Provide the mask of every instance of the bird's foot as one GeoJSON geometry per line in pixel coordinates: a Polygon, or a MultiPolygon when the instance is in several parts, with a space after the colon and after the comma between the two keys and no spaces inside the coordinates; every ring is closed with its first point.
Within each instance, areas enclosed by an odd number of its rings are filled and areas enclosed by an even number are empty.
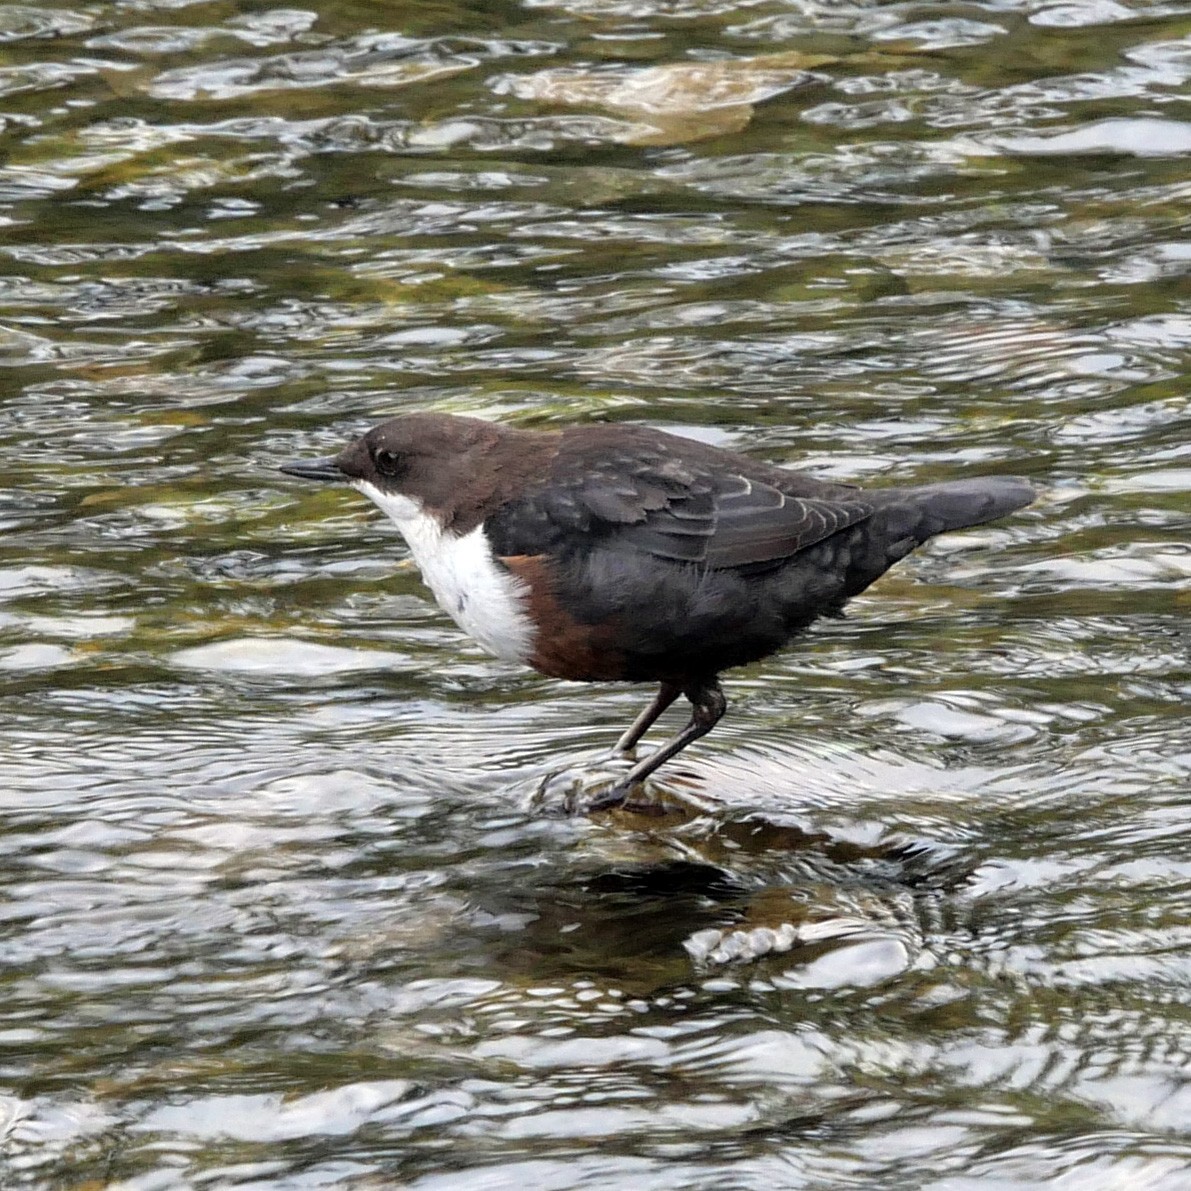
{"type": "Polygon", "coordinates": [[[541,779],[530,803],[540,812],[552,817],[569,817],[586,815],[594,811],[607,810],[623,805],[628,800],[630,786],[624,782],[625,768],[599,765],[595,768],[586,765],[571,767],[548,775],[541,779]]]}
{"type": "Polygon", "coordinates": [[[650,795],[643,783],[621,782],[584,800],[577,800],[572,813],[588,815],[605,811],[620,809],[633,814],[657,817],[665,816],[675,809],[673,805],[650,795]],[[639,797],[632,797],[635,792],[639,797]]]}
{"type": "Polygon", "coordinates": [[[593,788],[594,783],[582,780],[569,782],[557,802],[559,781],[557,776],[548,780],[539,792],[539,799],[554,794],[550,800],[555,808],[554,813],[577,817],[586,816],[619,809],[636,814],[659,816],[667,813],[667,807],[663,802],[651,799],[642,784],[620,780],[602,788],[593,788]]]}
{"type": "Polygon", "coordinates": [[[625,781],[619,781],[606,788],[593,794],[589,794],[579,790],[573,791],[567,807],[571,814],[586,815],[621,808],[629,804],[629,797],[632,791],[632,785],[625,781]]]}
{"type": "Polygon", "coordinates": [[[530,798],[529,805],[539,813],[552,817],[581,817],[622,809],[632,814],[657,817],[671,814],[687,805],[685,798],[667,783],[656,783],[651,779],[633,781],[623,764],[619,765],[607,764],[579,765],[549,774],[540,780],[530,798]]]}

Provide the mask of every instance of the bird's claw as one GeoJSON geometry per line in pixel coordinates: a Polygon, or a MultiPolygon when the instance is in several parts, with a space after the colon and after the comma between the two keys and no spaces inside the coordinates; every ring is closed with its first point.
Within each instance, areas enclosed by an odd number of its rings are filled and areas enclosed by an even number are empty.
{"type": "Polygon", "coordinates": [[[620,808],[627,803],[632,786],[624,781],[620,781],[592,795],[585,796],[577,792],[569,802],[568,810],[577,815],[586,815],[620,808]]]}

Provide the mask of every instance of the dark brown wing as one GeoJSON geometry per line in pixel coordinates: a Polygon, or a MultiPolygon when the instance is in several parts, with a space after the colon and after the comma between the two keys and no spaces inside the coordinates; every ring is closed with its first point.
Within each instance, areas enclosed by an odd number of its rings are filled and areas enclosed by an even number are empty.
{"type": "MultiPolygon", "coordinates": [[[[586,449],[581,457],[561,455],[546,482],[490,519],[488,531],[497,554],[565,553],[569,550],[614,544],[663,559],[718,569],[742,569],[778,562],[869,516],[873,506],[852,490],[822,488],[831,495],[804,496],[783,491],[782,472],[706,446],[643,430],[639,436],[618,435],[601,450],[586,449]]],[[[791,473],[791,487],[812,487],[815,482],[791,473]]]]}
{"type": "Polygon", "coordinates": [[[871,514],[871,506],[859,499],[846,502],[791,496],[772,486],[742,477],[731,477],[742,482],[737,489],[717,492],[715,530],[708,540],[704,563],[714,569],[739,568],[787,558],[849,526],[864,520],[871,514]]]}

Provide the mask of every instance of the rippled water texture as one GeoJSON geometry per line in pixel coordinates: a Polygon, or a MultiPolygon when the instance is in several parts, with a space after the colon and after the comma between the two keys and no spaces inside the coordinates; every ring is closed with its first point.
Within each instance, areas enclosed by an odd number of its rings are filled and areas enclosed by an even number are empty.
{"type": "Polygon", "coordinates": [[[1184,1189],[1191,1185],[1191,741],[1189,737],[1191,4],[1140,0],[879,3],[874,0],[532,0],[326,3],[281,9],[247,0],[0,5],[0,808],[3,814],[0,1183],[4,1188],[627,1188],[1184,1189]],[[285,480],[277,462],[327,452],[383,415],[419,407],[532,425],[639,420],[838,478],[880,485],[991,472],[1032,476],[1041,499],[1005,522],[934,542],[790,652],[729,677],[730,716],[657,783],[658,813],[560,817],[550,791],[592,772],[648,692],[557,683],[483,657],[429,602],[392,527],[355,494],[285,480]]]}

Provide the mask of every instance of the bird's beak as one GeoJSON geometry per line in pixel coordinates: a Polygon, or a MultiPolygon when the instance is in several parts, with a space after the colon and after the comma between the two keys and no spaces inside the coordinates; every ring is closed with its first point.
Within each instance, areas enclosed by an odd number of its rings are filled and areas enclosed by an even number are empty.
{"type": "Polygon", "coordinates": [[[347,478],[339,466],[336,457],[318,459],[296,460],[280,466],[279,470],[285,474],[308,480],[323,481],[345,481],[347,478]]]}

